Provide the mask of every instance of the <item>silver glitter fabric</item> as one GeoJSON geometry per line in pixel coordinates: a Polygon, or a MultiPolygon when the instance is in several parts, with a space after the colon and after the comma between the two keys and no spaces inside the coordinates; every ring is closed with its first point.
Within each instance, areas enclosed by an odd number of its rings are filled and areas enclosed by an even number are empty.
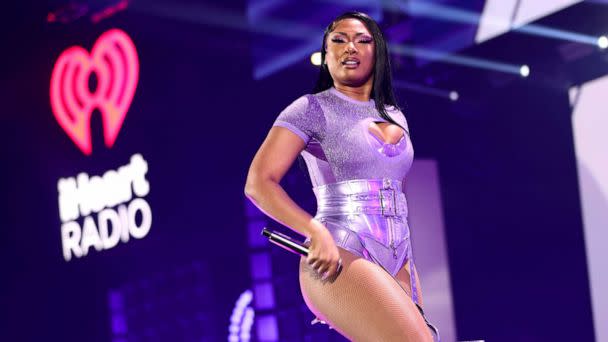
{"type": "MultiPolygon", "coordinates": [[[[408,134],[404,134],[403,138],[396,144],[385,144],[369,131],[370,122],[387,122],[380,117],[373,101],[363,102],[352,99],[333,88],[328,90],[316,94],[302,96],[286,108],[277,118],[274,125],[287,128],[302,138],[308,144],[302,153],[309,170],[313,186],[355,179],[380,179],[385,178],[400,180],[404,178],[411,166],[414,152],[408,134]]],[[[407,130],[408,128],[404,115],[398,110],[389,111],[389,115],[407,130]]]]}

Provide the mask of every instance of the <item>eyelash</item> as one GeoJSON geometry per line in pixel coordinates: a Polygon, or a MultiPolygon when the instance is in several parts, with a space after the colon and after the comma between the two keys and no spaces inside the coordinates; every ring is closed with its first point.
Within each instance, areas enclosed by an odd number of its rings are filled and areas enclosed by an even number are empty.
{"type": "MultiPolygon", "coordinates": [[[[359,43],[366,44],[370,44],[374,41],[370,39],[365,39],[367,40],[361,40],[357,42],[359,43]]],[[[345,41],[339,38],[334,38],[333,37],[332,42],[337,43],[344,43],[345,41]]]]}

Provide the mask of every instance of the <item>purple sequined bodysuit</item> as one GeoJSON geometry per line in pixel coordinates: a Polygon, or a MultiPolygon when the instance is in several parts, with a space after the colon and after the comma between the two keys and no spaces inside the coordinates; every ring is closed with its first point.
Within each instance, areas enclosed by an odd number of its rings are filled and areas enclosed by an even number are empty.
{"type": "Polygon", "coordinates": [[[390,107],[387,113],[407,131],[396,144],[386,144],[369,131],[370,122],[387,122],[379,114],[373,101],[365,102],[354,100],[333,88],[319,93],[302,96],[287,107],[277,118],[274,125],[287,128],[305,141],[306,147],[301,153],[307,165],[318,204],[316,218],[328,228],[338,246],[379,265],[394,277],[408,260],[412,260],[409,267],[413,302],[418,302],[414,276],[412,255],[407,218],[407,204],[402,189],[402,181],[413,163],[413,150],[405,117],[401,112],[390,107]]]}

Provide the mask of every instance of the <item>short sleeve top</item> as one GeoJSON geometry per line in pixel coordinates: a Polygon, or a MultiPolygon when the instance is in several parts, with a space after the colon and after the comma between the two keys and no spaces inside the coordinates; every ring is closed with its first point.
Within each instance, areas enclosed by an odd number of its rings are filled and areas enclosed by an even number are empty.
{"type": "Polygon", "coordinates": [[[335,87],[316,94],[307,94],[297,99],[283,110],[275,120],[274,125],[286,128],[300,137],[307,145],[302,152],[314,187],[330,183],[356,179],[377,179],[388,178],[398,180],[404,179],[412,164],[414,152],[409,135],[409,129],[405,117],[401,111],[393,107],[387,107],[387,113],[406,130],[399,141],[394,144],[385,143],[368,131],[372,122],[386,122],[377,111],[374,101],[357,101],[341,93],[335,87]]]}

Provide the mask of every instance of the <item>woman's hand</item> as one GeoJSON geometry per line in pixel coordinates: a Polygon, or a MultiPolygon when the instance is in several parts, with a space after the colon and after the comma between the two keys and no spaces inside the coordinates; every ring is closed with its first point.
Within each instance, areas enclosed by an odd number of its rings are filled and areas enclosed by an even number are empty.
{"type": "Polygon", "coordinates": [[[311,242],[309,248],[308,256],[306,261],[312,268],[315,271],[321,276],[323,280],[328,279],[332,279],[338,274],[341,267],[341,261],[339,251],[328,229],[321,224],[317,224],[312,231],[310,236],[311,242]]]}

